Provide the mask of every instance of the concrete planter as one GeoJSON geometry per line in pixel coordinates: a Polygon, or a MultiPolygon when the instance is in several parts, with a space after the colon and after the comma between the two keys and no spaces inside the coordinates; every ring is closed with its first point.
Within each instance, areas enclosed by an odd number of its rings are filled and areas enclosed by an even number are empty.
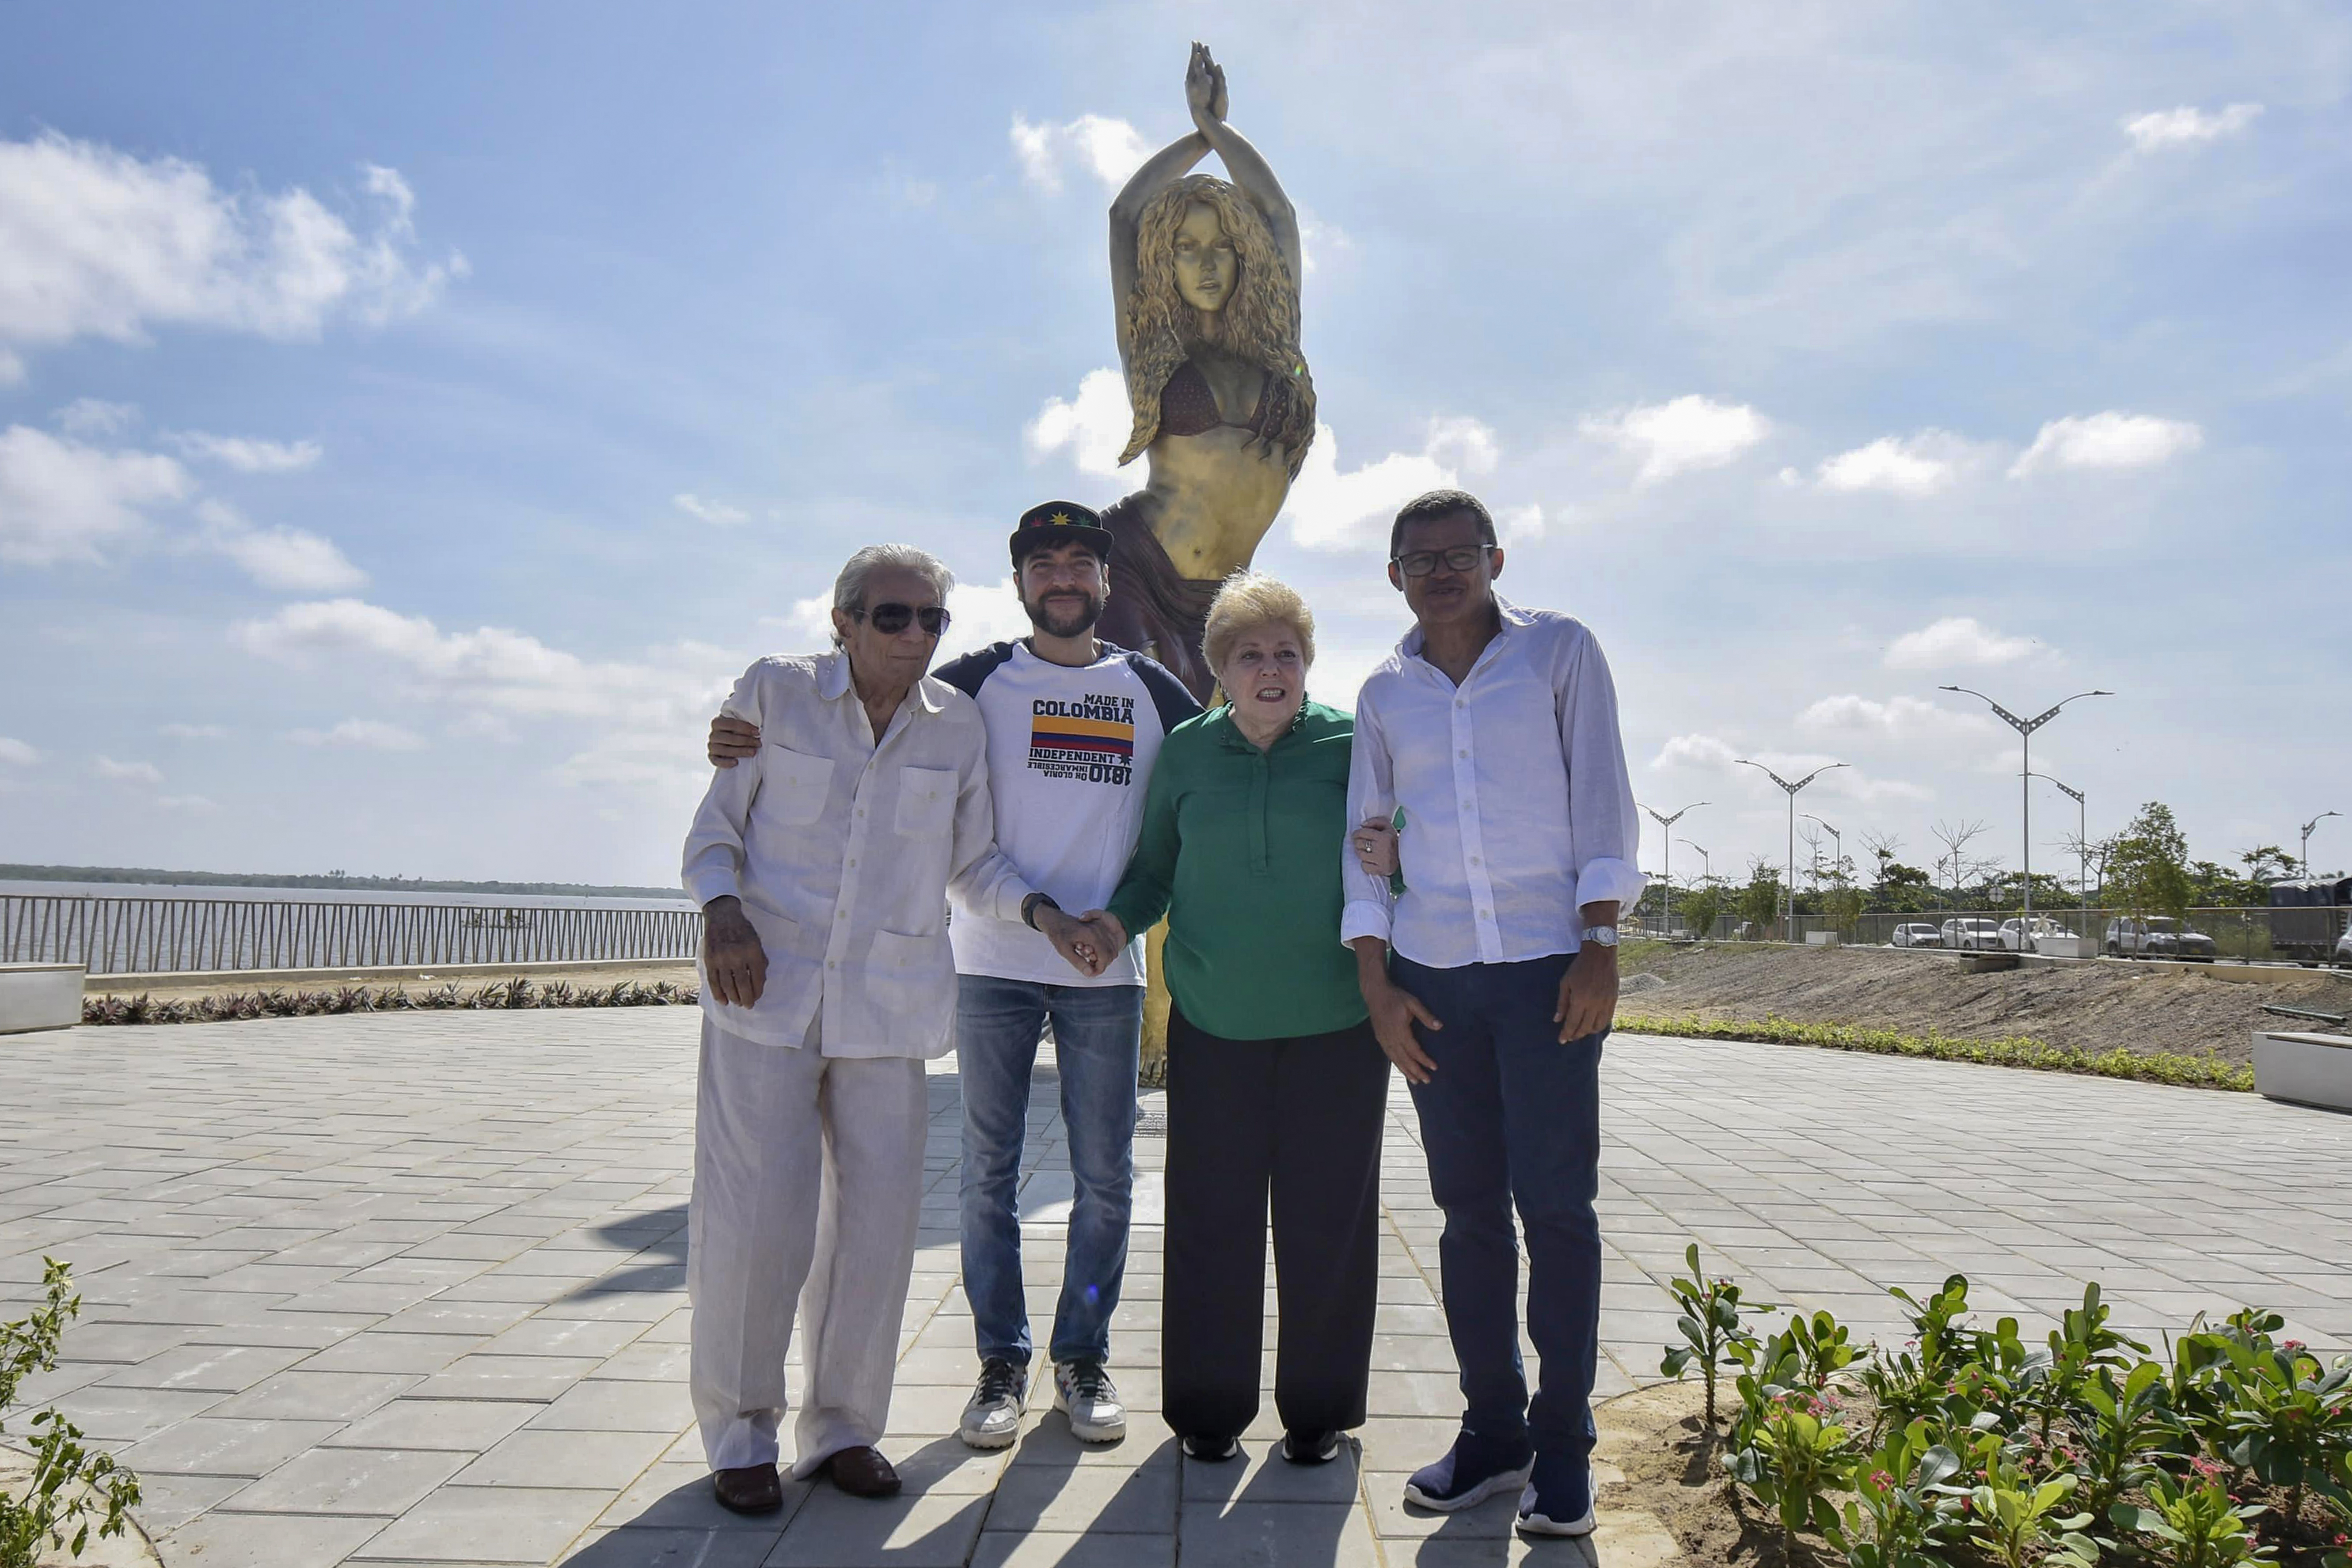
{"type": "Polygon", "coordinates": [[[2271,1033],[2256,1030],[2252,1041],[2257,1092],[2269,1099],[2341,1110],[2352,1110],[2352,1037],[2317,1033],[2271,1033]]]}
{"type": "Polygon", "coordinates": [[[1840,934],[1834,931],[1817,931],[1805,933],[1806,945],[1833,947],[1841,945],[1840,934]]]}
{"type": "Polygon", "coordinates": [[[2042,956],[2078,958],[2091,958],[2098,955],[2098,947],[2095,939],[2080,936],[2065,937],[2043,936],[2036,940],[2035,951],[2042,956]]]}
{"type": "Polygon", "coordinates": [[[0,964],[0,1034],[71,1027],[80,1021],[85,967],[79,964],[0,964]]]}

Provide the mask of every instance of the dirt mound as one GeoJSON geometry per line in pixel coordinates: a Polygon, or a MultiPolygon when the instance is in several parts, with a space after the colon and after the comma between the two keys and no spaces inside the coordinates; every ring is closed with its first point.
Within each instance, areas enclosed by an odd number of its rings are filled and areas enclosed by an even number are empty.
{"type": "Polygon", "coordinates": [[[2106,961],[1971,973],[1956,955],[1857,948],[1813,949],[1737,943],[1689,946],[1645,942],[1627,950],[1629,1011],[1657,1016],[1740,1020],[1783,1019],[1983,1039],[2022,1035],[2067,1050],[2183,1053],[2246,1061],[2254,1028],[2297,1026],[2259,1011],[2264,1002],[2341,1013],[2352,1010],[2352,979],[2320,971],[2264,970],[2106,961]],[[1662,983],[1637,984],[1646,973],[1662,983]]]}

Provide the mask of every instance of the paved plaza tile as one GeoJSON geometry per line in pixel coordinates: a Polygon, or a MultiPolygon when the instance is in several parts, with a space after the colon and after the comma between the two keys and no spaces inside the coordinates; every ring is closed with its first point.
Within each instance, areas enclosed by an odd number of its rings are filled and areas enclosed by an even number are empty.
{"type": "MultiPolygon", "coordinates": [[[[0,1126],[0,1301],[30,1300],[45,1252],[73,1261],[87,1305],[58,1368],[33,1384],[144,1477],[144,1521],[179,1567],[515,1563],[1115,1568],[1225,1564],[1607,1563],[1612,1545],[1514,1542],[1508,1500],[1445,1519],[1405,1507],[1402,1479],[1448,1443],[1458,1405],[1438,1294],[1436,1213],[1401,1081],[1389,1128],[1370,1421],[1331,1466],[1304,1470],[1279,1461],[1270,1405],[1231,1464],[1185,1462],[1158,1418],[1162,1144],[1139,1140],[1138,1228],[1114,1366],[1135,1415],[1123,1444],[1079,1445],[1041,1394],[1013,1449],[979,1455],[951,1436],[974,1369],[970,1314],[957,1280],[958,1082],[952,1059],[933,1065],[925,1203],[887,1450],[908,1480],[904,1497],[877,1505],[798,1482],[777,1517],[742,1521],[712,1503],[683,1384],[688,1323],[683,1280],[697,1014],[659,1009],[302,1019],[76,1032],[0,1041],[12,1111],[0,1126]]],[[[1929,1287],[1965,1270],[1979,1306],[2042,1326],[2100,1279],[2123,1327],[2155,1333],[2198,1310],[2268,1304],[2315,1346],[2352,1347],[2352,1119],[2210,1092],[1776,1047],[1620,1037],[1605,1061],[1603,1395],[1652,1378],[1674,1315],[1659,1286],[1691,1240],[1761,1297],[1832,1310],[1867,1333],[1899,1329],[1888,1286],[1929,1287]]],[[[1050,1314],[1071,1187],[1048,1055],[1031,1116],[1024,1255],[1033,1313],[1050,1314]]]]}

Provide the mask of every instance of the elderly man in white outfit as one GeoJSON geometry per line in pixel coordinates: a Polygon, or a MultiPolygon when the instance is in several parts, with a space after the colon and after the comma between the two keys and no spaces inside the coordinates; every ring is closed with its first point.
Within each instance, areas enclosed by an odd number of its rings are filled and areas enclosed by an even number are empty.
{"type": "Polygon", "coordinates": [[[706,910],[702,1037],[688,1260],[692,1396],[719,1501],[741,1513],[780,1508],[779,1428],[788,1404],[784,1365],[798,1300],[804,1362],[793,1475],[824,1474],[855,1496],[890,1496],[899,1480],[875,1446],[884,1432],[919,1217],[928,1115],[924,1062],[951,1048],[957,979],[943,920],[950,880],[981,907],[1017,906],[1030,889],[994,850],[983,723],[970,698],[925,675],[945,623],[950,574],[936,558],[908,546],[873,546],[853,555],[835,586],[835,652],[760,660],[739,680],[724,710],[761,726],[759,755],[714,777],[685,846],[684,884],[706,910]]]}

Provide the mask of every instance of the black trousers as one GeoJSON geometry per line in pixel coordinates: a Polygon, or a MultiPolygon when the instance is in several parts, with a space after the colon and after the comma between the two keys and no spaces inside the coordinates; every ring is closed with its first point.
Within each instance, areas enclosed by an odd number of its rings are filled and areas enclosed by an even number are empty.
{"type": "Polygon", "coordinates": [[[1260,1396],[1266,1229],[1270,1196],[1280,1314],[1275,1404],[1286,1430],[1352,1429],[1364,1423],[1378,1279],[1379,1179],[1390,1067],[1368,1023],[1328,1035],[1234,1041],[1203,1033],[1172,1007],[1169,1028],[1162,1375],[1165,1420],[1181,1436],[1236,1436],[1257,1416],[1260,1396]]]}

